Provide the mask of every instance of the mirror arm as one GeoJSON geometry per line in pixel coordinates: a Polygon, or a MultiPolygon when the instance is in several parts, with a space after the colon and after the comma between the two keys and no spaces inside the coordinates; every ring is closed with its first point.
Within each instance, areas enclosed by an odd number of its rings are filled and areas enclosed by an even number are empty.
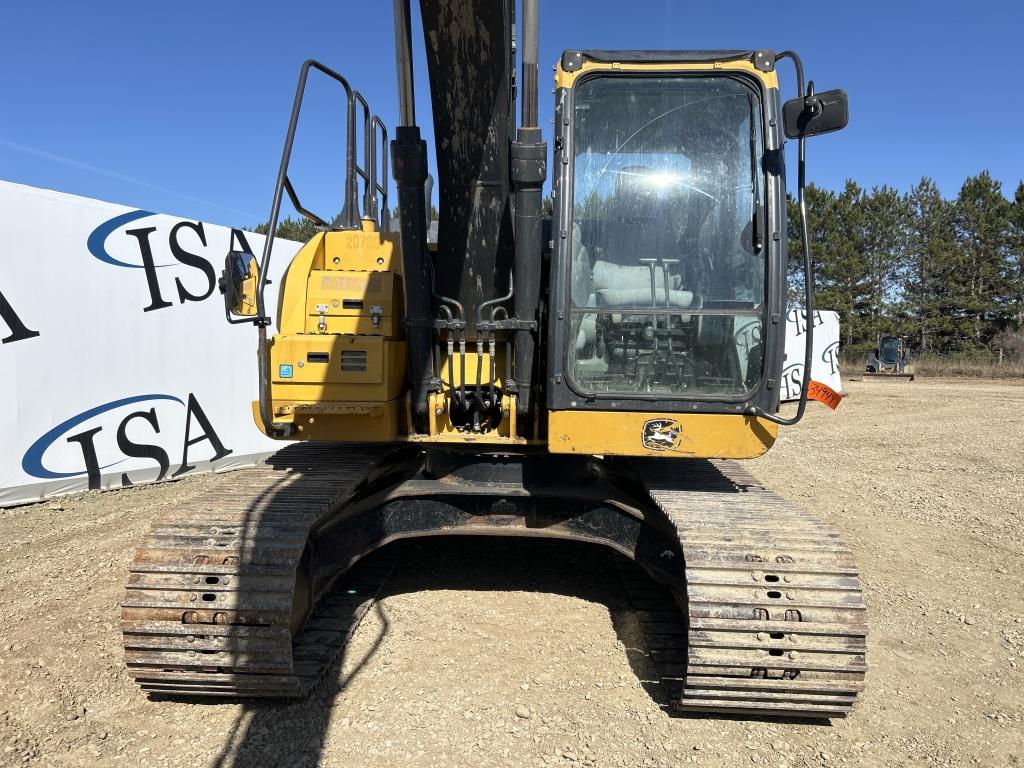
{"type": "MultiPolygon", "coordinates": [[[[804,258],[806,332],[805,337],[804,372],[800,398],[795,415],[791,418],[783,418],[752,406],[747,412],[783,426],[791,426],[801,422],[806,409],[808,388],[812,380],[811,370],[813,354],[814,306],[813,264],[809,238],[807,207],[805,197],[806,171],[806,137],[801,134],[798,139],[798,204],[800,212],[802,235],[801,239],[804,258]]],[[[798,55],[790,50],[777,55],[777,60],[786,57],[793,59],[796,70],[799,93],[803,93],[803,69],[798,55]]],[[[814,85],[810,82],[805,98],[805,103],[810,107],[812,103],[819,104],[814,96],[814,85]]]]}
{"type": "Polygon", "coordinates": [[[229,324],[255,324],[258,319],[251,317],[233,317],[225,307],[225,316],[229,324]]]}
{"type": "Polygon", "coordinates": [[[797,94],[804,94],[804,75],[802,61],[797,53],[791,50],[779,52],[776,56],[776,63],[781,60],[787,58],[793,61],[794,67],[796,71],[797,89],[797,94]]]}

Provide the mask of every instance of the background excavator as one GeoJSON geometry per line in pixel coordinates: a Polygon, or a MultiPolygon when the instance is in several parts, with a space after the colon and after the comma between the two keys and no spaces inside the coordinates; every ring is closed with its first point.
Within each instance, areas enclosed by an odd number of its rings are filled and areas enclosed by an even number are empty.
{"type": "Polygon", "coordinates": [[[764,489],[731,460],[757,457],[772,447],[778,428],[801,420],[806,394],[791,419],[778,416],[786,313],[786,201],[783,145],[787,136],[798,141],[807,313],[814,307],[803,190],[806,138],[846,126],[845,92],[816,92],[795,53],[766,50],[566,51],[555,67],[555,128],[547,137],[537,124],[538,0],[523,0],[519,40],[523,76],[518,80],[515,0],[420,0],[433,115],[439,212],[437,243],[428,243],[428,149],[416,124],[410,0],[396,0],[394,11],[400,121],[389,147],[400,212],[396,227],[388,211],[388,129],[344,77],[314,60],[302,66],[270,215],[269,233],[277,227],[283,197],[323,229],[294,256],[281,285],[274,335],[265,297],[273,234],[261,255],[229,253],[222,282],[229,321],[258,326],[259,396],[252,413],[267,436],[294,441],[262,469],[237,474],[209,495],[161,514],[133,560],[122,616],[126,662],[146,691],[179,696],[303,696],[330,664],[388,568],[373,552],[396,540],[431,535],[531,536],[586,541],[615,551],[674,709],[819,717],[845,716],[861,690],[865,667],[865,613],[854,559],[835,530],[764,489]],[[345,207],[332,222],[304,208],[287,172],[308,75],[315,72],[336,82],[347,107],[345,207]],[[776,67],[784,59],[795,65],[797,97],[783,104],[776,67]],[[542,190],[550,177],[554,208],[549,224],[542,216],[542,190]]]}

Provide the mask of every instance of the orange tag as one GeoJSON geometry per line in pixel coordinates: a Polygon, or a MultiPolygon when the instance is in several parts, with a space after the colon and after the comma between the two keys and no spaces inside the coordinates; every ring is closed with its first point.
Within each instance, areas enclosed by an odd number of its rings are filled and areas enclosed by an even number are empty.
{"type": "Polygon", "coordinates": [[[821,402],[833,410],[837,408],[841,401],[843,396],[822,382],[815,381],[811,381],[808,386],[807,394],[808,398],[821,402]]]}

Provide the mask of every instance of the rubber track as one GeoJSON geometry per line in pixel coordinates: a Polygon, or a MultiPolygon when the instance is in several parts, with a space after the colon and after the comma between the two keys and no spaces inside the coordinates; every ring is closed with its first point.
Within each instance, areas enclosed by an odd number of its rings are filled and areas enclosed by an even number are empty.
{"type": "Polygon", "coordinates": [[[736,462],[666,461],[634,461],[652,498],[677,529],[685,558],[686,594],[674,597],[630,562],[623,565],[622,572],[672,708],[683,711],[754,714],[778,717],[827,718],[847,716],[862,689],[866,666],[866,610],[853,557],[836,530],[764,488],[736,462]]]}
{"type": "Polygon", "coordinates": [[[334,661],[374,599],[394,564],[386,551],[367,558],[345,574],[319,604],[314,615],[293,639],[289,628],[298,566],[311,526],[345,501],[383,456],[380,452],[318,444],[285,449],[259,469],[230,473],[213,491],[158,515],[129,568],[129,579],[122,607],[122,628],[126,665],[142,689],[156,694],[231,697],[303,697],[334,661]]]}

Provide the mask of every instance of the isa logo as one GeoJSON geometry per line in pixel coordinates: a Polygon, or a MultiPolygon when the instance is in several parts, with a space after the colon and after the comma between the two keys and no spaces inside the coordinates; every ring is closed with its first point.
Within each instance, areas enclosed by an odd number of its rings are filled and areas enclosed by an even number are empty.
{"type": "Polygon", "coordinates": [[[783,371],[781,384],[782,388],[782,399],[786,400],[799,398],[803,389],[804,367],[802,362],[786,366],[783,371]]]}
{"type": "Polygon", "coordinates": [[[822,352],[821,359],[824,364],[828,366],[831,375],[835,375],[839,370],[839,341],[834,341],[825,348],[822,352]]]}
{"type": "Polygon", "coordinates": [[[209,242],[207,230],[202,222],[173,220],[173,225],[169,225],[166,216],[138,209],[114,217],[97,226],[87,238],[87,250],[96,259],[112,267],[136,270],[140,273],[139,290],[145,291],[146,301],[143,311],[148,312],[173,306],[175,297],[178,304],[203,301],[213,295],[216,285],[216,270],[213,262],[220,264],[231,249],[252,252],[244,231],[232,228],[229,242],[218,248],[209,242]]]}
{"type": "MultiPolygon", "coordinates": [[[[186,399],[167,394],[145,394],[116,400],[88,409],[60,423],[38,438],[22,457],[22,469],[28,475],[42,479],[58,479],[85,476],[90,489],[99,489],[104,471],[133,459],[151,461],[158,473],[156,479],[175,478],[196,468],[189,461],[202,453],[204,460],[215,461],[233,453],[224,444],[194,394],[189,393],[186,399]]],[[[133,485],[127,471],[120,476],[122,486],[133,485]]]]}
{"type": "MultiPolygon", "coordinates": [[[[793,326],[794,330],[793,336],[798,337],[804,335],[808,327],[808,320],[806,312],[800,309],[792,309],[787,312],[787,322],[793,326]]],[[[825,320],[820,311],[816,310],[813,314],[813,327],[816,328],[824,324],[825,320]]]]}
{"type": "Polygon", "coordinates": [[[0,292],[0,318],[10,331],[7,335],[0,337],[0,344],[6,344],[40,336],[39,332],[28,327],[1,291],[0,292]]]}

